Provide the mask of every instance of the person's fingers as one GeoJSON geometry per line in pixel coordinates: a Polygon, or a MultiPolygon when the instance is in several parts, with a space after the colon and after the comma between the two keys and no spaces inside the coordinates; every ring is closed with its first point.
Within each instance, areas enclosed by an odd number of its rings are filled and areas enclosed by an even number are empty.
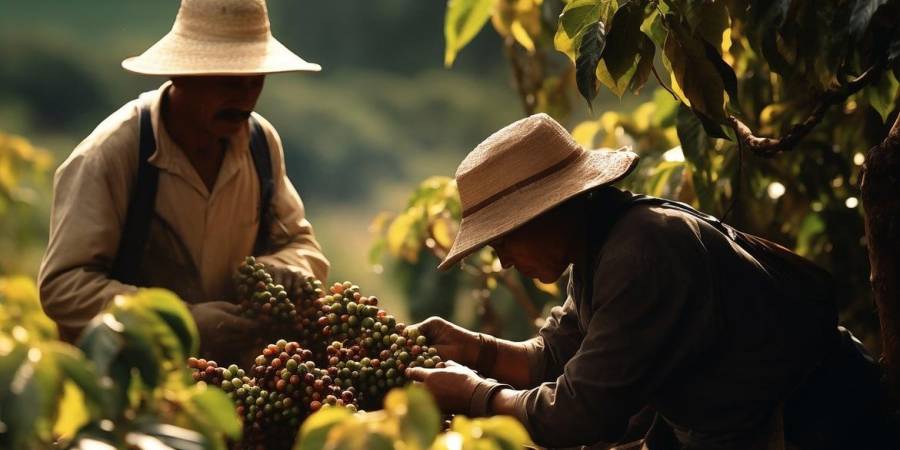
{"type": "Polygon", "coordinates": [[[446,367],[450,368],[451,367],[465,367],[460,364],[456,362],[453,360],[449,360],[445,362],[446,367]]]}
{"type": "Polygon", "coordinates": [[[237,316],[241,313],[241,309],[240,305],[233,303],[223,301],[215,302],[217,308],[226,313],[232,315],[237,316]]]}
{"type": "Polygon", "coordinates": [[[425,382],[429,374],[429,370],[419,367],[414,368],[407,368],[405,373],[406,377],[414,381],[425,382]]]}

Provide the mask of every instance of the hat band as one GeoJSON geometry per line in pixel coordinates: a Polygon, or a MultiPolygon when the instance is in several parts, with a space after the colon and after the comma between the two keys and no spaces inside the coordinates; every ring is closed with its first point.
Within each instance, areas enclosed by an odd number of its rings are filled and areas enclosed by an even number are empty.
{"type": "Polygon", "coordinates": [[[525,186],[538,181],[564,168],[576,160],[582,155],[586,153],[584,150],[580,152],[574,152],[562,160],[547,168],[506,188],[471,206],[463,209],[462,216],[464,218],[480,210],[499,199],[525,186]]]}

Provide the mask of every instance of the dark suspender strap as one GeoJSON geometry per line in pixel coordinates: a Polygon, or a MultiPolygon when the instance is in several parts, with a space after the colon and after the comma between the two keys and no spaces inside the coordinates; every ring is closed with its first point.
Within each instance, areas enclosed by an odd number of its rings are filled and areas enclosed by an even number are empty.
{"type": "Polygon", "coordinates": [[[137,176],[134,182],[125,222],[120,239],[118,252],[111,273],[112,278],[127,284],[138,284],[140,264],[143,254],[143,248],[149,234],[150,223],[154,212],[159,175],[159,169],[148,162],[156,149],[156,145],[149,104],[141,100],[139,118],[140,128],[139,137],[140,141],[137,176]]]}
{"type": "Polygon", "coordinates": [[[271,157],[267,140],[261,125],[252,115],[250,121],[250,149],[260,185],[259,225],[253,255],[259,255],[266,254],[270,247],[271,217],[271,204],[274,191],[274,184],[271,157]]]}

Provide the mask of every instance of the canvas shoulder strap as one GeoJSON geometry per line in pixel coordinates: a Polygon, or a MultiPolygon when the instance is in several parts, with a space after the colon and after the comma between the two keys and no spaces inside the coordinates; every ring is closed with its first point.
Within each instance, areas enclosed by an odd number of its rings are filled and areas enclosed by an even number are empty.
{"type": "Polygon", "coordinates": [[[159,176],[159,169],[148,162],[156,149],[156,143],[153,129],[149,103],[142,100],[140,104],[139,121],[139,152],[137,176],[134,182],[125,222],[120,239],[118,251],[111,273],[112,278],[127,284],[137,284],[140,264],[154,209],[159,176]]]}
{"type": "Polygon", "coordinates": [[[260,184],[259,225],[253,252],[254,256],[265,254],[270,250],[270,231],[272,222],[271,205],[274,192],[274,185],[271,155],[265,133],[259,121],[251,115],[250,122],[250,148],[256,171],[260,184]]]}
{"type": "Polygon", "coordinates": [[[811,261],[800,256],[781,245],[760,237],[734,229],[714,216],[703,213],[684,203],[650,196],[638,196],[631,200],[631,205],[646,204],[682,211],[707,223],[729,238],[758,261],[771,278],[779,282],[781,289],[797,299],[803,298],[832,307],[834,302],[833,293],[834,280],[831,274],[811,261]]]}

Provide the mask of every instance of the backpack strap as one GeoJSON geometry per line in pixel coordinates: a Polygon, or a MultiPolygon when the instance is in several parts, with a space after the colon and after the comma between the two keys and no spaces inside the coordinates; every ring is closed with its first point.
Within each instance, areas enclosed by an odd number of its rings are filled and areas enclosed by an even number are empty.
{"type": "Polygon", "coordinates": [[[250,122],[250,149],[260,186],[259,221],[258,231],[253,251],[254,255],[266,254],[270,247],[270,234],[272,219],[271,206],[274,190],[274,184],[271,157],[267,140],[263,128],[257,119],[251,115],[250,122]]]}
{"type": "Polygon", "coordinates": [[[139,117],[140,130],[138,135],[140,140],[137,176],[134,182],[125,222],[120,239],[118,251],[111,272],[112,278],[127,284],[138,284],[139,268],[143,253],[143,247],[146,242],[154,209],[159,177],[159,169],[148,162],[149,159],[156,150],[156,143],[152,125],[152,118],[148,102],[142,100],[140,104],[139,117]]]}

